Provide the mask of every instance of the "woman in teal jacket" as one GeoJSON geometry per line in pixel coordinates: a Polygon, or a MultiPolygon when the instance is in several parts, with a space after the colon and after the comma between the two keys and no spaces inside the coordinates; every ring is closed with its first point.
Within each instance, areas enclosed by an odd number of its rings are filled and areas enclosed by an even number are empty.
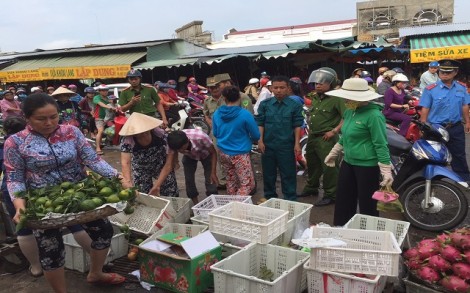
{"type": "Polygon", "coordinates": [[[367,82],[363,79],[352,78],[344,81],[342,88],[328,92],[325,94],[346,99],[345,105],[347,109],[344,113],[344,122],[341,129],[342,137],[325,159],[325,165],[334,166],[339,153],[344,152],[344,158],[340,168],[334,218],[334,226],[344,226],[356,213],[358,201],[360,213],[373,216],[379,216],[376,209],[377,201],[372,198],[373,193],[381,186],[391,186],[393,180],[391,172],[390,158],[387,143],[385,123],[385,119],[382,113],[382,107],[370,101],[381,96],[369,89],[367,82]],[[382,181],[379,180],[382,175],[382,181]]]}

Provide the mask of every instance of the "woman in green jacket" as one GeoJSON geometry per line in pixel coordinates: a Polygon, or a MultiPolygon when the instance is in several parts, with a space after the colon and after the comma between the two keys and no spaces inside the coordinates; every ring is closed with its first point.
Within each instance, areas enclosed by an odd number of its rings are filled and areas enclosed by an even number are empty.
{"type": "Polygon", "coordinates": [[[369,89],[367,82],[363,79],[352,78],[345,80],[341,89],[330,91],[325,94],[346,99],[345,105],[347,109],[344,113],[344,122],[341,129],[342,137],[325,159],[325,165],[334,166],[339,153],[344,152],[344,158],[340,168],[334,218],[334,226],[344,226],[356,213],[358,202],[360,213],[373,216],[379,216],[376,209],[377,201],[372,198],[373,193],[381,186],[390,186],[393,181],[391,170],[389,151],[387,144],[385,119],[381,111],[382,107],[370,101],[381,96],[369,89]]]}

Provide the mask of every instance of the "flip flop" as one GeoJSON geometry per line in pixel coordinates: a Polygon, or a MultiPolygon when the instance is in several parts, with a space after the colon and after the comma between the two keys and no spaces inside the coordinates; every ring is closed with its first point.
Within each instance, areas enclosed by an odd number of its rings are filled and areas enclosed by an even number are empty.
{"type": "Polygon", "coordinates": [[[104,152],[102,151],[97,151],[97,153],[96,151],[97,155],[104,155],[104,152]]]}
{"type": "Polygon", "coordinates": [[[88,283],[95,285],[115,285],[120,284],[126,281],[126,278],[116,273],[107,273],[109,274],[105,274],[106,278],[104,279],[93,281],[88,281],[88,283]]]}
{"type": "Polygon", "coordinates": [[[39,278],[39,277],[43,276],[43,271],[39,272],[41,273],[35,274],[32,272],[32,266],[29,266],[28,270],[30,275],[31,276],[35,278],[39,278]]]}

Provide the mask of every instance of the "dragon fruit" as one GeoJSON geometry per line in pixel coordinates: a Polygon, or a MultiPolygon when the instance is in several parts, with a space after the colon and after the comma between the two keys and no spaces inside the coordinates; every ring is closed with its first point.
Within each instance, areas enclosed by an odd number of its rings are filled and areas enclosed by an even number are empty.
{"type": "Polygon", "coordinates": [[[470,263],[470,250],[466,250],[468,251],[465,251],[463,255],[462,254],[463,258],[468,262],[466,263],[470,263]]]}
{"type": "MultiPolygon", "coordinates": [[[[435,241],[434,240],[431,242],[426,242],[423,244],[418,246],[418,255],[421,260],[427,259],[428,258],[439,253],[440,249],[440,245],[435,241]]],[[[424,241],[423,239],[422,243],[424,241]]]]}
{"type": "Polygon", "coordinates": [[[414,259],[418,257],[419,253],[418,254],[418,249],[416,248],[412,248],[408,249],[405,253],[404,251],[403,257],[404,255],[405,259],[414,259]]]}
{"type": "Polygon", "coordinates": [[[454,233],[449,234],[449,236],[453,245],[462,249],[470,249],[470,235],[467,230],[462,231],[462,228],[458,230],[453,232],[454,233]]]}
{"type": "Polygon", "coordinates": [[[446,244],[450,244],[451,242],[450,236],[448,234],[444,233],[442,234],[441,234],[436,237],[436,241],[442,245],[446,244]]]}
{"type": "Polygon", "coordinates": [[[411,270],[416,270],[421,268],[423,264],[423,263],[420,259],[416,258],[412,259],[410,259],[407,261],[406,262],[407,267],[411,270]]]}
{"type": "Polygon", "coordinates": [[[425,246],[433,245],[432,246],[436,243],[436,240],[434,239],[425,239],[423,240],[418,243],[418,247],[425,246]]]}
{"type": "Polygon", "coordinates": [[[465,263],[455,263],[452,265],[452,269],[454,273],[454,274],[465,280],[470,280],[470,265],[465,263]]]}
{"type": "Polygon", "coordinates": [[[445,288],[451,291],[458,292],[468,292],[470,289],[470,285],[469,285],[462,279],[456,276],[451,275],[453,276],[448,276],[443,278],[440,282],[441,285],[445,288]]]}
{"type": "Polygon", "coordinates": [[[450,245],[447,245],[442,248],[440,252],[442,257],[451,262],[452,263],[454,263],[462,260],[462,256],[460,251],[456,248],[450,245]]]}
{"type": "Polygon", "coordinates": [[[451,268],[451,264],[449,262],[439,255],[434,255],[429,258],[428,265],[435,270],[439,272],[443,272],[448,270],[451,268]]]}
{"type": "Polygon", "coordinates": [[[434,283],[440,280],[441,279],[438,273],[433,269],[427,266],[424,266],[418,270],[417,273],[420,278],[427,281],[434,283]]]}

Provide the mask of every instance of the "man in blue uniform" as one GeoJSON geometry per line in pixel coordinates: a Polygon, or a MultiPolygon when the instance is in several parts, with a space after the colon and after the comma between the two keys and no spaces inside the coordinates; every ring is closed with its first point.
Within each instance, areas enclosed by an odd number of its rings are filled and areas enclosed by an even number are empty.
{"type": "Polygon", "coordinates": [[[439,80],[425,88],[420,100],[420,105],[422,106],[421,121],[444,126],[449,133],[449,140],[447,146],[452,156],[451,168],[464,180],[470,181],[470,174],[466,160],[465,141],[465,133],[470,133],[470,122],[469,111],[470,97],[467,93],[466,87],[455,80],[460,64],[458,61],[446,59],[439,61],[439,80]]]}

